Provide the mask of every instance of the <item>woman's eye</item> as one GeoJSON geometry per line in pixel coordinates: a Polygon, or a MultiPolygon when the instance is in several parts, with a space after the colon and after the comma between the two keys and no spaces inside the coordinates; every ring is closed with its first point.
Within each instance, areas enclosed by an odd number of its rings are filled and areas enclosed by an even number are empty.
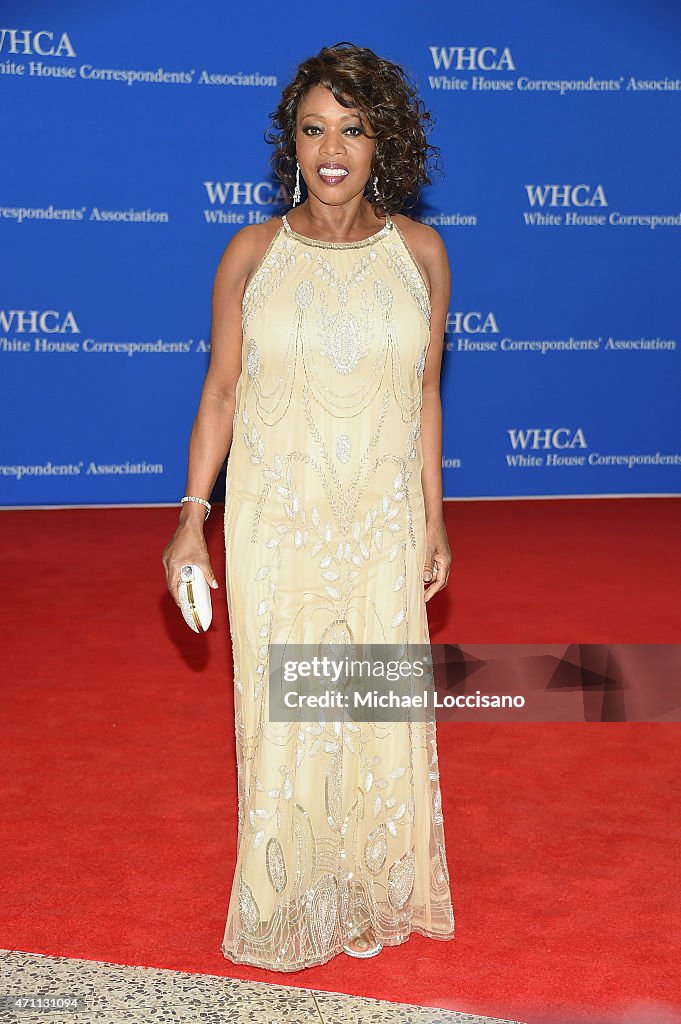
{"type": "MultiPolygon", "coordinates": [[[[318,126],[308,125],[303,128],[303,133],[306,134],[313,132],[322,131],[318,126]]],[[[362,129],[356,126],[348,126],[348,128],[344,131],[357,133],[351,137],[355,137],[362,134],[362,129]]]]}

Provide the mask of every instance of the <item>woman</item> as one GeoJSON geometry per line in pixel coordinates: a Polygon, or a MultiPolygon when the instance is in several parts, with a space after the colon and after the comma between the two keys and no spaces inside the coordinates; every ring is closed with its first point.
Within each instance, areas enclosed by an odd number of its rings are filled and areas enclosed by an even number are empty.
{"type": "Polygon", "coordinates": [[[204,507],[228,451],[225,513],[226,585],[233,654],[239,804],[237,861],[222,948],[225,958],[274,970],[291,971],[325,962],[341,952],[365,958],[406,940],[412,931],[447,940],[455,934],[445,850],[434,722],[293,724],[270,721],[266,710],[270,644],[425,643],[429,641],[425,604],[447,584],[451,561],[442,506],[440,367],[449,293],[449,267],[439,234],[397,212],[427,178],[425,125],[430,118],[401,68],[364,48],[341,42],[304,61],[283,94],[274,117],[275,166],[281,181],[294,190],[291,212],[237,231],[223,253],[215,278],[210,362],[190,440],[187,488],[178,526],[163,555],[168,587],[176,600],[180,566],[194,561],[216,587],[203,536],[204,507]]]}

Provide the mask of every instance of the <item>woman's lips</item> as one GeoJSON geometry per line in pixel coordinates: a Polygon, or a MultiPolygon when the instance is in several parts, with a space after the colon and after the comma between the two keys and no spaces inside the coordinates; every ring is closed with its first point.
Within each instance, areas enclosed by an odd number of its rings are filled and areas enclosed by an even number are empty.
{"type": "Polygon", "coordinates": [[[344,180],[348,176],[349,170],[341,165],[331,164],[320,166],[317,172],[319,177],[328,185],[335,185],[344,180]]]}

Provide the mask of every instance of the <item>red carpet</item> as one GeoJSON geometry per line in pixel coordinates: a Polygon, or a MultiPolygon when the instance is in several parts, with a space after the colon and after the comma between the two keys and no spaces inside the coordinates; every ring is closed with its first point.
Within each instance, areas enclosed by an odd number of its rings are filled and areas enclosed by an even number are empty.
{"type": "MultiPolygon", "coordinates": [[[[190,633],[166,591],[160,557],[177,519],[175,508],[2,512],[3,608],[2,708],[3,880],[0,947],[218,974],[524,1019],[546,1012],[608,1011],[648,999],[680,1008],[681,841],[678,724],[442,724],[439,731],[446,831],[457,932],[454,942],[440,943],[419,936],[364,963],[340,956],[327,965],[286,976],[231,965],[220,952],[234,859],[236,792],[221,507],[208,522],[209,546],[221,588],[214,596],[214,627],[205,638],[190,633]],[[8,581],[22,580],[14,597],[8,581]]],[[[429,603],[432,640],[447,643],[681,642],[679,499],[616,499],[455,503],[446,504],[454,567],[449,590],[429,603]]]]}

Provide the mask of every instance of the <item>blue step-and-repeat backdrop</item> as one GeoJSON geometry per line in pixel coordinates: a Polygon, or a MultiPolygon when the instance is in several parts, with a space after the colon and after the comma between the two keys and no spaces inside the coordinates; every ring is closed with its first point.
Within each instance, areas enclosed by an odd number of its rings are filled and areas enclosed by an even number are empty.
{"type": "Polygon", "coordinates": [[[211,284],[224,247],[238,227],[275,215],[287,199],[270,171],[271,147],[262,139],[282,90],[302,59],[342,39],[366,46],[407,67],[436,123],[429,140],[440,146],[443,177],[423,191],[416,217],[435,227],[446,243],[453,276],[442,379],[444,494],[448,497],[657,494],[681,493],[681,415],[679,357],[681,281],[681,4],[651,0],[535,0],[421,3],[233,4],[211,0],[102,4],[9,2],[0,7],[0,113],[4,151],[0,173],[0,369],[2,380],[0,506],[166,503],[178,501],[185,485],[188,441],[209,356],[211,284]]]}

